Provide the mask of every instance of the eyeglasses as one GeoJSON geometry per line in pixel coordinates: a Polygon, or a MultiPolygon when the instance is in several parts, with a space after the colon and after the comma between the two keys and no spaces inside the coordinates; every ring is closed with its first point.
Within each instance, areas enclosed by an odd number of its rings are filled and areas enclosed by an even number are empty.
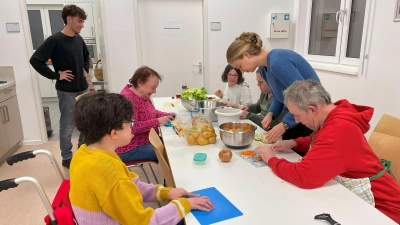
{"type": "Polygon", "coordinates": [[[130,127],[133,127],[135,125],[136,121],[133,119],[130,120],[132,121],[123,122],[126,123],[130,123],[130,127]]]}

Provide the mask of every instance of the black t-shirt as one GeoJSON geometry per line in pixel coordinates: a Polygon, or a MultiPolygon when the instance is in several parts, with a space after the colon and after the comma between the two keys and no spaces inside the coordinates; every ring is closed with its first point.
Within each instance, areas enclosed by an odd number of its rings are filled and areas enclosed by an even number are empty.
{"type": "Polygon", "coordinates": [[[88,88],[88,84],[84,76],[83,69],[85,69],[88,73],[89,65],[89,54],[82,37],[78,34],[76,34],[72,37],[66,35],[60,32],[58,32],[46,39],[44,43],[37,49],[30,59],[30,63],[37,72],[49,79],[56,79],[56,89],[67,92],[77,92],[85,90],[88,88]],[[60,76],[58,71],[64,71],[67,70],[71,70],[75,78],[70,82],[66,80],[59,80],[60,76]],[[46,63],[49,59],[51,59],[55,72],[54,72],[48,67],[46,63]]]}

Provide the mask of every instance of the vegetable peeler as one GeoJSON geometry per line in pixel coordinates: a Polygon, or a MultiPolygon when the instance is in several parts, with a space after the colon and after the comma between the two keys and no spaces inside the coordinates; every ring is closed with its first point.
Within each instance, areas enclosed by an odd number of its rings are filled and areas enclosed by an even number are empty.
{"type": "Polygon", "coordinates": [[[316,215],[314,218],[314,219],[327,221],[332,225],[342,225],[331,218],[333,217],[330,216],[330,214],[324,213],[322,214],[316,215]]]}

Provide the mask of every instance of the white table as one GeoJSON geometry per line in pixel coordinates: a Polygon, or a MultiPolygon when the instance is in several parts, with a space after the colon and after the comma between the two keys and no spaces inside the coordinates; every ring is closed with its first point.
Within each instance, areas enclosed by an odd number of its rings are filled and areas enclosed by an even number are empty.
{"type": "MultiPolygon", "coordinates": [[[[278,178],[269,167],[256,168],[238,156],[234,153],[231,162],[225,164],[219,160],[218,154],[221,149],[226,147],[218,137],[216,144],[201,146],[188,146],[185,140],[179,137],[169,128],[162,126],[161,129],[171,168],[177,187],[182,187],[189,191],[193,191],[210,187],[215,187],[242,212],[243,216],[223,221],[217,224],[258,224],[291,225],[295,224],[308,225],[328,225],[328,222],[314,220],[315,215],[328,212],[335,220],[343,225],[397,225],[392,220],[338,183],[332,180],[320,188],[310,190],[302,189],[278,178]],[[207,160],[205,165],[197,165],[193,163],[193,155],[198,152],[203,152],[207,154],[207,160]]],[[[168,98],[153,98],[153,103],[158,110],[167,112],[186,113],[186,109],[181,105],[177,107],[162,107],[164,102],[179,101],[168,98]]],[[[284,158],[290,161],[296,161],[301,157],[292,151],[286,151],[282,153],[276,153],[277,157],[284,158]]],[[[191,213],[186,216],[186,221],[188,225],[200,224],[191,213]]],[[[253,149],[254,145],[247,148],[253,149]]],[[[255,132],[261,132],[260,128],[255,132]]]]}

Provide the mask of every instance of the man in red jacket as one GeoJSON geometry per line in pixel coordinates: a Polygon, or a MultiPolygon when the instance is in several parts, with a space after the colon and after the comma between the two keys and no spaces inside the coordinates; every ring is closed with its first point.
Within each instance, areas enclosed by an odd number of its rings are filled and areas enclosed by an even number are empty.
{"type": "Polygon", "coordinates": [[[263,146],[255,149],[255,153],[259,154],[278,177],[302,188],[310,189],[320,187],[332,179],[337,181],[353,192],[396,222],[400,224],[400,187],[395,180],[384,168],[382,164],[369,145],[364,135],[370,128],[369,122],[373,114],[373,108],[351,104],[346,100],[342,100],[332,103],[330,95],[318,82],[311,80],[297,81],[284,91],[285,104],[294,117],[297,123],[301,123],[314,131],[310,136],[289,140],[279,141],[271,147],[263,146]],[[276,157],[273,150],[280,151],[292,148],[297,151],[307,153],[300,162],[290,162],[276,157]]]}

